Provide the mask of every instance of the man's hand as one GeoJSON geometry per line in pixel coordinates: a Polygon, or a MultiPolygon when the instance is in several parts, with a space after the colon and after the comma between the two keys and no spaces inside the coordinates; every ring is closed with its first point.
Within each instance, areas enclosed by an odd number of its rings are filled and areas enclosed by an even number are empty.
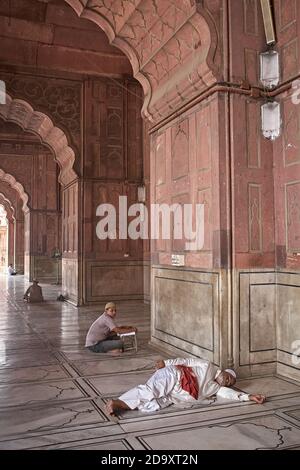
{"type": "Polygon", "coordinates": [[[252,401],[256,402],[258,404],[262,404],[266,401],[266,397],[264,395],[258,394],[256,395],[249,395],[249,399],[252,401]]]}
{"type": "Polygon", "coordinates": [[[162,360],[158,360],[156,363],[156,370],[160,369],[165,367],[165,362],[162,360]]]}

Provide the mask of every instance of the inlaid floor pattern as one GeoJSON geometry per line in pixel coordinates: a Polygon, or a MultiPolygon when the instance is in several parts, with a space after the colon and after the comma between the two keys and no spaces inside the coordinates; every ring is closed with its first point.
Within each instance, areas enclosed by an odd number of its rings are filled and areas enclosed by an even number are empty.
{"type": "Polygon", "coordinates": [[[130,350],[120,358],[113,358],[106,355],[92,353],[84,349],[85,336],[89,326],[102,312],[102,307],[77,307],[57,301],[58,286],[42,285],[46,302],[42,304],[28,305],[23,303],[23,293],[28,284],[22,276],[10,277],[0,275],[0,449],[95,449],[99,450],[164,449],[184,450],[219,449],[291,449],[300,447],[300,386],[281,377],[260,377],[255,379],[238,381],[237,387],[246,392],[264,393],[269,397],[268,402],[262,406],[246,403],[238,403],[210,400],[191,408],[170,407],[157,413],[145,414],[136,411],[126,412],[113,419],[105,414],[105,401],[148,379],[153,372],[155,361],[165,357],[150,346],[150,308],[139,302],[118,302],[118,322],[138,327],[138,354],[130,350]]]}

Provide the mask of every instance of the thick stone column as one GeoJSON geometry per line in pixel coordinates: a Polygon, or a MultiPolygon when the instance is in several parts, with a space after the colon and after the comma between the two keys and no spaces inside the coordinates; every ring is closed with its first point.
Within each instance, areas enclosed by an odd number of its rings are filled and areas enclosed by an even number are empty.
{"type": "Polygon", "coordinates": [[[52,155],[41,150],[32,158],[32,190],[29,213],[25,214],[25,227],[26,276],[31,280],[36,277],[39,281],[50,282],[61,282],[61,260],[54,258],[54,253],[61,253],[61,222],[60,199],[58,179],[58,169],[52,155]]]}
{"type": "Polygon", "coordinates": [[[97,206],[104,203],[112,204],[116,211],[117,228],[119,225],[119,196],[127,196],[128,208],[132,204],[138,202],[138,186],[143,185],[143,158],[141,109],[142,101],[142,89],[135,80],[115,80],[99,79],[86,82],[84,91],[86,111],[85,116],[85,135],[83,187],[83,234],[82,247],[84,259],[83,272],[83,299],[85,303],[105,302],[108,298],[130,300],[144,299],[144,275],[143,240],[120,239],[118,234],[117,239],[100,240],[96,234],[96,227],[101,218],[96,216],[97,206]]]}
{"type": "Polygon", "coordinates": [[[68,300],[76,305],[81,305],[83,301],[82,296],[82,263],[80,241],[81,241],[82,213],[81,203],[82,197],[81,182],[75,181],[66,188],[63,189],[62,198],[62,293],[68,300]]]}
{"type": "Polygon", "coordinates": [[[8,264],[15,264],[14,255],[15,235],[15,221],[12,219],[10,219],[8,225],[8,264]]]}
{"type": "Polygon", "coordinates": [[[10,201],[2,194],[0,194],[0,204],[4,207],[6,212],[7,226],[7,255],[6,264],[4,270],[6,273],[7,265],[11,264],[14,266],[15,261],[14,260],[14,247],[15,239],[14,241],[15,236],[14,229],[15,220],[14,216],[15,210],[10,201]]]}
{"type": "Polygon", "coordinates": [[[193,209],[192,230],[196,230],[196,204],[202,204],[204,208],[204,244],[202,248],[193,250],[187,247],[188,236],[175,240],[172,233],[170,240],[153,240],[151,252],[152,262],[152,342],[163,347],[167,346],[173,354],[182,354],[182,350],[210,360],[216,364],[228,364],[228,313],[227,306],[228,298],[227,271],[229,267],[228,236],[228,198],[226,193],[228,184],[226,167],[228,163],[224,125],[225,107],[225,95],[216,93],[169,122],[151,135],[151,202],[168,205],[179,204],[183,211],[185,204],[191,204],[193,209]],[[172,255],[182,256],[182,266],[173,266],[172,255]]]}
{"type": "MultiPolygon", "coordinates": [[[[15,232],[14,230],[15,236],[15,242],[14,246],[15,252],[14,259],[15,257],[15,268],[20,274],[24,274],[25,272],[25,267],[24,265],[26,256],[24,242],[24,216],[23,213],[21,218],[20,215],[16,215],[15,228],[14,226],[15,232]]],[[[27,277],[29,277],[29,271],[28,269],[27,277]]]]}
{"type": "Polygon", "coordinates": [[[61,212],[42,210],[30,210],[25,217],[26,221],[26,258],[28,258],[26,262],[26,276],[31,280],[35,278],[44,282],[61,282],[61,263],[60,259],[56,260],[54,256],[54,252],[60,252],[61,242],[61,212]]]}
{"type": "Polygon", "coordinates": [[[0,272],[6,272],[8,260],[7,252],[8,234],[8,226],[2,225],[0,225],[0,272]]]}

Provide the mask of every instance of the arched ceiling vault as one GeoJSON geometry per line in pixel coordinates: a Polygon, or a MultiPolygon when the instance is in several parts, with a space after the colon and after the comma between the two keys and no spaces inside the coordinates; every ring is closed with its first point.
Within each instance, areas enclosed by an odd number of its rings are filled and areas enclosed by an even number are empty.
{"type": "Polygon", "coordinates": [[[122,50],[129,59],[133,68],[134,76],[142,85],[145,98],[142,115],[154,123],[159,121],[190,100],[197,94],[220,79],[217,57],[218,39],[217,29],[212,14],[207,10],[204,0],[65,0],[75,11],[78,16],[95,22],[107,35],[111,44],[122,50]]]}

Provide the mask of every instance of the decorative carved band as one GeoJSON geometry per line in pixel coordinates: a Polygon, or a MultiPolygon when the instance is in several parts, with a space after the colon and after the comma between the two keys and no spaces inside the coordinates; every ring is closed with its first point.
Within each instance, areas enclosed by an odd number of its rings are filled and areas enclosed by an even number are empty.
{"type": "Polygon", "coordinates": [[[38,110],[45,113],[50,116],[55,123],[70,133],[74,137],[74,141],[77,142],[77,135],[80,134],[80,119],[81,83],[51,78],[12,74],[8,72],[1,72],[1,77],[5,82],[7,92],[16,99],[21,99],[27,101],[38,110]]]}
{"type": "Polygon", "coordinates": [[[20,125],[23,130],[29,131],[40,136],[42,142],[47,145],[53,150],[55,159],[59,165],[61,170],[59,180],[62,185],[67,185],[78,177],[73,169],[73,165],[75,160],[75,155],[73,149],[68,145],[68,141],[64,132],[60,128],[55,127],[51,119],[45,114],[35,111],[28,102],[21,100],[13,99],[8,95],[6,95],[5,105],[0,105],[0,117],[6,121],[10,121],[20,125]]]}

